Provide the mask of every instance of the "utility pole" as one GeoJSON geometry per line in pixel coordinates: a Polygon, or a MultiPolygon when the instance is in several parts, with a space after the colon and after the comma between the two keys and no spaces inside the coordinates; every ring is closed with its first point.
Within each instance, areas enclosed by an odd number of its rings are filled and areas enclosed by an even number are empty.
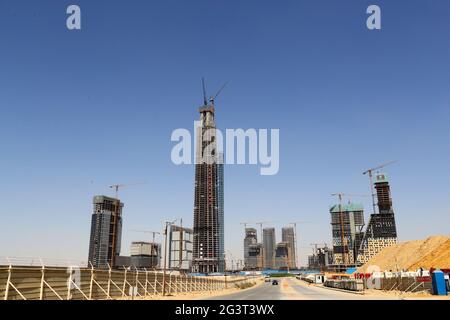
{"type": "Polygon", "coordinates": [[[165,229],[164,233],[165,239],[164,254],[164,258],[163,277],[162,296],[165,296],[166,279],[167,261],[167,243],[168,227],[175,223],[176,220],[172,221],[173,222],[167,221],[165,223],[165,229]]]}

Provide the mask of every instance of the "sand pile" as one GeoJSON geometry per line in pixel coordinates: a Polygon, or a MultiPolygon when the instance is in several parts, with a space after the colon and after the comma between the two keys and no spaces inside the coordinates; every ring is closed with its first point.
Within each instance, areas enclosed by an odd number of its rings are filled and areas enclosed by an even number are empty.
{"type": "Polygon", "coordinates": [[[415,271],[421,267],[426,270],[432,268],[450,268],[450,237],[446,236],[433,236],[423,240],[417,240],[400,243],[394,246],[386,248],[364,265],[358,269],[358,272],[365,272],[368,266],[372,265],[379,266],[382,271],[390,270],[395,271],[399,270],[415,271]]]}

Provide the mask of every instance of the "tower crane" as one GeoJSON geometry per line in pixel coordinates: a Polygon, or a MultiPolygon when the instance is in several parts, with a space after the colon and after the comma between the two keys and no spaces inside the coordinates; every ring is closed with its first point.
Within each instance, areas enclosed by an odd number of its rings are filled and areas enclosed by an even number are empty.
{"type": "MultiPolygon", "coordinates": [[[[226,82],[219,90],[215,95],[210,97],[209,99],[209,103],[210,101],[212,107],[214,107],[215,100],[220,94],[223,90],[228,84],[228,82],[226,82]]],[[[203,78],[202,78],[203,96],[204,102],[204,106],[207,106],[208,104],[207,92],[205,79],[203,78]]]]}
{"type": "Polygon", "coordinates": [[[119,189],[132,186],[141,185],[146,184],[144,183],[136,183],[132,184],[117,184],[111,185],[108,187],[115,190],[115,198],[118,199],[118,195],[119,189]]]}
{"type": "Polygon", "coordinates": [[[369,176],[371,192],[372,202],[373,210],[374,215],[376,212],[375,196],[373,184],[373,172],[378,170],[395,163],[398,161],[394,160],[378,166],[367,170],[363,172],[363,175],[367,175],[369,176]]]}
{"type": "Polygon", "coordinates": [[[145,230],[130,230],[134,232],[145,233],[152,234],[152,243],[155,243],[155,238],[156,234],[161,235],[161,233],[160,232],[145,230]]]}
{"type": "Polygon", "coordinates": [[[246,226],[253,223],[250,222],[242,222],[239,224],[244,225],[244,229],[245,229],[248,227],[246,226]]]}
{"type": "Polygon", "coordinates": [[[134,185],[142,184],[144,183],[137,183],[135,184],[126,185],[124,184],[117,184],[109,186],[109,188],[114,189],[115,189],[115,200],[114,213],[112,217],[112,221],[111,222],[113,226],[112,235],[112,249],[113,254],[111,258],[111,262],[110,265],[115,265],[115,256],[117,244],[116,233],[117,235],[117,224],[120,207],[120,201],[118,197],[118,192],[120,188],[122,188],[134,185]]]}

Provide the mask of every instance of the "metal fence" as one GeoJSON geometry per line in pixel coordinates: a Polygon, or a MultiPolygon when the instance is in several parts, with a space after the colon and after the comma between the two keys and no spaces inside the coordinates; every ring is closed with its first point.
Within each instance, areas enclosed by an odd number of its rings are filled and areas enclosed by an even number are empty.
{"type": "MultiPolygon", "coordinates": [[[[432,288],[431,277],[394,277],[390,278],[382,278],[376,279],[378,282],[375,289],[390,291],[394,290],[404,292],[420,292],[424,291],[427,292],[431,292],[432,288]]],[[[370,279],[364,279],[364,288],[370,288],[374,286],[370,283],[376,280],[370,279]]]]}
{"type": "Polygon", "coordinates": [[[91,268],[66,267],[0,266],[0,299],[9,300],[99,300],[122,299],[137,299],[150,298],[163,295],[163,286],[166,295],[175,295],[199,292],[210,292],[223,290],[244,282],[253,281],[248,277],[236,276],[202,277],[167,274],[164,276],[162,272],[132,270],[103,270],[91,268]]]}

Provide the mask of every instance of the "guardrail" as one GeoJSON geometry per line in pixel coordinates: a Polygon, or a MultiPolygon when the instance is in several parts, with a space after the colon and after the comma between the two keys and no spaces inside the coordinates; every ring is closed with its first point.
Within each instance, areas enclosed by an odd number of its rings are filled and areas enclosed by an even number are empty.
{"type": "Polygon", "coordinates": [[[133,270],[103,270],[91,268],[66,267],[0,266],[0,299],[9,300],[97,300],[149,298],[163,295],[163,282],[165,289],[165,295],[173,295],[212,291],[218,291],[230,288],[236,284],[251,281],[254,277],[225,276],[217,277],[201,277],[166,274],[165,278],[162,272],[133,270]]]}

